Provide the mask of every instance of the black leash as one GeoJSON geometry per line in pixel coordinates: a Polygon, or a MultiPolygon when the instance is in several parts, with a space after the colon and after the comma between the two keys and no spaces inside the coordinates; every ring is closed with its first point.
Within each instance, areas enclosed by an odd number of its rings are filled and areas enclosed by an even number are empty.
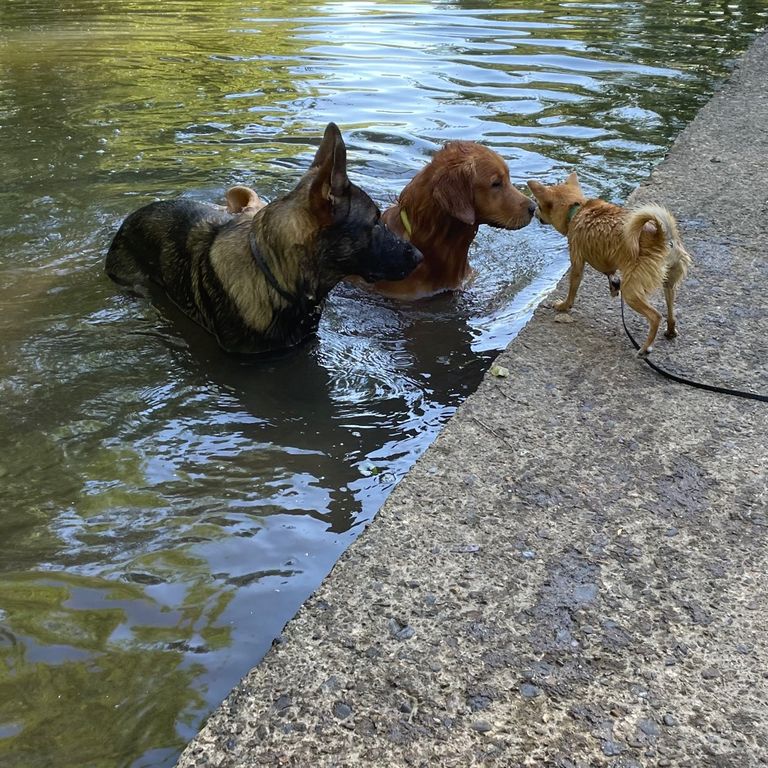
{"type": "Polygon", "coordinates": [[[290,294],[279,285],[274,274],[262,256],[257,245],[252,230],[249,234],[249,243],[251,252],[255,262],[264,275],[271,287],[283,298],[291,304],[296,303],[296,297],[290,294]]]}
{"type": "MultiPolygon", "coordinates": [[[[692,387],[718,393],[766,402],[768,402],[768,396],[754,393],[697,382],[677,375],[663,369],[651,361],[647,356],[641,358],[655,371],[665,377],[679,383],[685,384],[692,387]]],[[[637,350],[641,347],[634,338],[628,328],[625,320],[624,307],[624,301],[622,296],[621,301],[621,316],[624,329],[634,348],[637,350]]]]}

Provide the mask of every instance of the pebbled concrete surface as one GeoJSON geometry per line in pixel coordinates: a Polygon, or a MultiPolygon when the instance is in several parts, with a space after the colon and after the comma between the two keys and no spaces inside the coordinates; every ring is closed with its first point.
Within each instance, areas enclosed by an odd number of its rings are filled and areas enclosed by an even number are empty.
{"type": "MultiPolygon", "coordinates": [[[[768,404],[698,391],[664,380],[633,356],[603,276],[587,273],[569,323],[545,305],[497,362],[510,370],[507,379],[488,375],[285,631],[281,641],[239,685],[185,751],[178,766],[491,766],[739,768],[768,765],[768,547],[768,404]]],[[[768,393],[768,35],[757,39],[724,89],[705,107],[634,199],[661,201],[677,213],[695,266],[679,297],[680,339],[656,341],[655,362],[712,383],[768,393]]],[[[644,334],[643,322],[629,313],[634,335],[644,334]]]]}

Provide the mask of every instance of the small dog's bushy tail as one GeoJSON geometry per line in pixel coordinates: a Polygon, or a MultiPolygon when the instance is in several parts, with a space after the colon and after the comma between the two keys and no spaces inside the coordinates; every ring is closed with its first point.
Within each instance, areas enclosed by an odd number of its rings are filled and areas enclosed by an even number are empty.
{"type": "MultiPolygon", "coordinates": [[[[677,284],[683,279],[691,262],[691,258],[684,246],[674,216],[665,207],[655,204],[647,204],[630,211],[623,228],[625,243],[632,257],[633,265],[630,271],[634,279],[648,291],[658,287],[668,279],[677,284]],[[654,226],[647,226],[650,222],[654,226]]],[[[624,279],[630,275],[623,275],[624,279]]]]}

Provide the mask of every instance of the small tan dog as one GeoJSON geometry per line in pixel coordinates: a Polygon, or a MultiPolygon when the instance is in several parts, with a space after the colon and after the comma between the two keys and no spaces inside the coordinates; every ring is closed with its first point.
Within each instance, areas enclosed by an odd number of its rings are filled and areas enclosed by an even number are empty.
{"type": "Polygon", "coordinates": [[[612,296],[618,294],[619,282],[614,273],[620,271],[620,287],[623,298],[630,307],[647,318],[650,325],[649,333],[638,353],[641,357],[649,352],[658,332],[661,314],[647,302],[650,294],[663,286],[667,309],[667,339],[677,336],[673,306],[676,292],[692,261],[682,242],[674,216],[664,207],[651,204],[629,209],[597,199],[587,199],[580,188],[576,173],[571,173],[564,184],[546,186],[532,179],[528,185],[538,204],[537,214],[542,223],[549,224],[568,238],[571,267],[569,291],[565,299],[554,304],[556,311],[568,311],[572,307],[582,276],[585,262],[608,276],[612,296]]]}

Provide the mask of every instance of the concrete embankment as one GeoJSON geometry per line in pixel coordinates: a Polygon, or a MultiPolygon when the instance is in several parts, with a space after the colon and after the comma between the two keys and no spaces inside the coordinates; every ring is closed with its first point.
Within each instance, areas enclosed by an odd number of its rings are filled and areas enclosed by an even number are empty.
{"type": "MultiPolygon", "coordinates": [[[[551,766],[575,768],[651,766],[743,768],[768,764],[768,404],[696,390],[661,378],[633,354],[603,276],[588,271],[570,319],[564,323],[545,303],[497,362],[510,370],[507,378],[487,376],[284,632],[283,640],[237,687],[182,755],[179,766],[551,766]]],[[[678,299],[680,337],[672,343],[659,336],[652,358],[660,365],[709,383],[768,392],[768,37],[763,35],[749,50],[724,88],[709,102],[633,199],[659,201],[675,211],[695,265],[678,299]]],[[[632,331],[642,338],[645,321],[629,312],[632,331]]]]}

